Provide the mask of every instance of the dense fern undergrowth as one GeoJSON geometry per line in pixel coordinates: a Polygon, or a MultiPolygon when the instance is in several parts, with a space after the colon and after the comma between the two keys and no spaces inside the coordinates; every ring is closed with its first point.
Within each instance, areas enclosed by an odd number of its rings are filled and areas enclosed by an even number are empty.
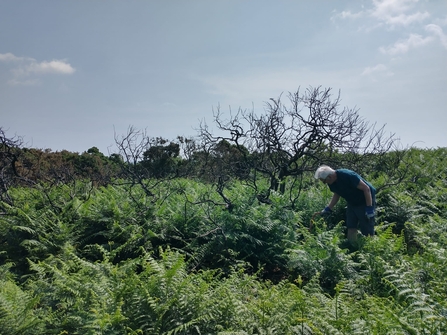
{"type": "MultiPolygon", "coordinates": [[[[130,187],[118,180],[105,187],[93,187],[87,182],[10,189],[13,205],[2,202],[0,220],[0,334],[302,334],[447,334],[447,149],[418,151],[417,164],[407,168],[415,175],[411,182],[385,188],[378,194],[377,235],[373,238],[359,237],[358,246],[352,247],[345,242],[344,207],[341,203],[329,219],[313,218],[313,213],[324,208],[332,194],[309,174],[307,186],[301,192],[292,211],[288,195],[271,193],[270,204],[260,203],[251,188],[238,181],[232,181],[224,191],[226,197],[232,200],[233,208],[229,211],[212,185],[188,179],[175,179],[159,183],[150,197],[137,186],[130,187]]],[[[372,174],[368,178],[376,185],[383,183],[384,175],[372,174]]]]}

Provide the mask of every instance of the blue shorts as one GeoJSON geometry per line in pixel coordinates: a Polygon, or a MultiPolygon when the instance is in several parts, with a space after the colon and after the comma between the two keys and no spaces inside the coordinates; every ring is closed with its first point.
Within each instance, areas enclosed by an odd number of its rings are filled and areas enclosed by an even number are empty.
{"type": "Polygon", "coordinates": [[[353,206],[348,204],[347,209],[347,214],[346,225],[348,229],[351,228],[359,229],[363,235],[367,236],[370,235],[374,235],[374,231],[375,219],[374,217],[370,219],[366,217],[365,210],[365,206],[353,206]]]}

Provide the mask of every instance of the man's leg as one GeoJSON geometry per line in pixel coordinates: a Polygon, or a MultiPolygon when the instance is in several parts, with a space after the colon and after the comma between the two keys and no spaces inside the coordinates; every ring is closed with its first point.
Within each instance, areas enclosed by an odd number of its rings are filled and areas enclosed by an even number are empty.
{"type": "Polygon", "coordinates": [[[348,228],[347,233],[347,238],[351,245],[355,245],[357,241],[357,236],[358,232],[357,228],[348,228]]]}
{"type": "Polygon", "coordinates": [[[355,207],[348,205],[347,207],[346,220],[347,234],[347,238],[351,245],[355,246],[357,241],[358,225],[358,218],[355,209],[355,207]]]}

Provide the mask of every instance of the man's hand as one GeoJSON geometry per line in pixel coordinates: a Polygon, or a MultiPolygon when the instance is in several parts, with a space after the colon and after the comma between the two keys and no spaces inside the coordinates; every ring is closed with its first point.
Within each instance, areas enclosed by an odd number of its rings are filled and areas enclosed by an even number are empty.
{"type": "Polygon", "coordinates": [[[328,215],[332,214],[332,212],[331,207],[330,209],[327,205],[327,207],[325,207],[323,211],[320,212],[321,215],[325,217],[330,216],[328,215]]]}
{"type": "Polygon", "coordinates": [[[370,219],[374,217],[375,215],[374,211],[374,207],[372,206],[366,206],[365,210],[365,214],[368,219],[370,219]]]}

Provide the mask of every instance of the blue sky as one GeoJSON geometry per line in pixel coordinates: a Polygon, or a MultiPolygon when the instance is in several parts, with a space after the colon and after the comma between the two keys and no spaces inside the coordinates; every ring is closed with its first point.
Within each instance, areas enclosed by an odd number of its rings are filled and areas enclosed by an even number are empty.
{"type": "Polygon", "coordinates": [[[332,88],[335,95],[340,91],[342,107],[358,108],[361,116],[371,123],[383,124],[387,133],[395,133],[403,146],[447,147],[447,0],[322,0],[308,1],[286,0],[163,0],[96,1],[0,0],[0,125],[7,134],[22,136],[28,147],[83,152],[94,146],[106,154],[115,152],[114,135],[122,136],[130,126],[146,130],[149,136],[173,139],[179,136],[195,136],[200,122],[204,121],[212,128],[213,111],[218,105],[225,114],[243,108],[262,115],[266,101],[283,93],[319,86],[332,88]]]}

